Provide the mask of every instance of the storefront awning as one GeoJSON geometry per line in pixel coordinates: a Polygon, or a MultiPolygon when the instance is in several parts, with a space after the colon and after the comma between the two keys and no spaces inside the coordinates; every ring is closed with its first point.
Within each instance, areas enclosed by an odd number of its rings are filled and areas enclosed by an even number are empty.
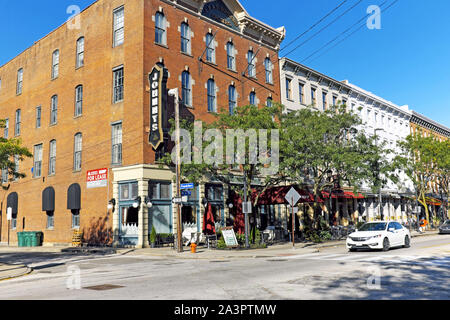
{"type": "Polygon", "coordinates": [[[49,187],[45,189],[44,190],[42,194],[42,211],[55,211],[55,191],[53,187],[49,187]]]}
{"type": "Polygon", "coordinates": [[[18,211],[18,194],[15,192],[11,193],[10,193],[7,198],[7,208],[12,208],[12,213],[13,215],[17,215],[18,211]]]}
{"type": "Polygon", "coordinates": [[[69,187],[67,197],[67,209],[72,210],[80,210],[81,208],[81,189],[79,184],[73,184],[69,187]]]}
{"type": "MultiPolygon", "coordinates": [[[[364,199],[365,197],[360,193],[354,194],[356,193],[339,190],[340,191],[332,191],[332,198],[336,198],[355,199],[364,199]]],[[[324,198],[329,199],[330,196],[328,192],[323,191],[322,194],[324,198]]]]}

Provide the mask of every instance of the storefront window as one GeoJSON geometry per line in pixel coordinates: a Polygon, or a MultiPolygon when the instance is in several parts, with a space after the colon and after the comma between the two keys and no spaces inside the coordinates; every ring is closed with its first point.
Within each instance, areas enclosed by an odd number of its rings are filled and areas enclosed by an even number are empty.
{"type": "Polygon", "coordinates": [[[120,185],[120,201],[130,201],[136,199],[138,196],[138,184],[136,183],[126,183],[128,184],[124,184],[120,185]]]}
{"type": "Polygon", "coordinates": [[[149,183],[149,197],[152,199],[171,199],[171,188],[172,184],[169,182],[160,182],[152,181],[150,182],[149,183]]]}
{"type": "Polygon", "coordinates": [[[223,186],[221,185],[214,185],[210,184],[205,186],[206,193],[206,197],[208,201],[223,201],[223,186]]]}

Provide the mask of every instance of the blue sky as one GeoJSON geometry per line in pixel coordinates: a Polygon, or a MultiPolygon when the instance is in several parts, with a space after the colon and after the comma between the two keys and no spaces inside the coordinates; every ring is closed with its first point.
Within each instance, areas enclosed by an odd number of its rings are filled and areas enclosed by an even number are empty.
{"type": "MultiPolygon", "coordinates": [[[[408,104],[412,109],[450,128],[450,42],[447,37],[450,30],[450,0],[400,0],[382,15],[382,30],[362,29],[337,46],[314,59],[302,62],[308,56],[364,16],[369,5],[379,5],[386,0],[363,0],[360,4],[330,27],[297,50],[289,54],[289,58],[303,63],[338,80],[346,79],[359,86],[399,105],[408,104]]],[[[70,15],[66,11],[70,5],[77,5],[84,9],[94,0],[78,0],[38,1],[24,0],[22,1],[3,1],[0,13],[0,27],[3,32],[3,40],[0,45],[0,66],[5,63],[67,20],[70,15]]],[[[274,27],[285,26],[287,30],[287,37],[282,48],[344,0],[241,0],[242,4],[252,16],[274,27]]],[[[359,0],[348,0],[337,12],[290,47],[293,49],[359,0]]],[[[281,56],[291,50],[281,51],[281,56]]],[[[387,6],[394,0],[387,0],[387,6]]]]}

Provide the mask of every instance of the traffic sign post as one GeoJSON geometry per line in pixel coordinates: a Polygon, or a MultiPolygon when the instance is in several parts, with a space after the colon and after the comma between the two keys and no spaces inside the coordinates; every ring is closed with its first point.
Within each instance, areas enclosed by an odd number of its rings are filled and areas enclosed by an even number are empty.
{"type": "Polygon", "coordinates": [[[295,216],[294,207],[300,199],[301,197],[299,193],[292,187],[288,193],[286,194],[285,199],[287,200],[291,207],[292,213],[292,238],[293,248],[295,248],[295,216]]]}

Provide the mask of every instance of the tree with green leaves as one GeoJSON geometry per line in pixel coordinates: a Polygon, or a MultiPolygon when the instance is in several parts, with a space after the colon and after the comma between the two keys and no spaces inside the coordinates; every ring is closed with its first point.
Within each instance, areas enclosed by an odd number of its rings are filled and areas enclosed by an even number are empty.
{"type": "MultiPolygon", "coordinates": [[[[18,172],[16,165],[16,161],[24,161],[24,159],[32,157],[31,152],[27,148],[22,146],[21,140],[16,138],[7,139],[0,136],[0,168],[2,171],[6,170],[8,174],[8,181],[14,181],[18,179],[24,178],[26,176],[24,173],[18,172]]],[[[0,120],[0,128],[5,128],[5,120],[0,120]]],[[[3,189],[7,189],[9,187],[2,185],[3,189]]]]}
{"type": "Polygon", "coordinates": [[[377,136],[370,137],[357,129],[362,123],[360,118],[355,114],[346,110],[345,105],[331,107],[325,111],[319,111],[313,107],[306,108],[286,114],[282,119],[281,152],[281,175],[288,177],[292,183],[312,186],[312,190],[316,200],[314,204],[314,221],[317,228],[320,224],[320,211],[318,200],[323,197],[323,192],[330,192],[336,185],[353,187],[355,191],[365,184],[371,186],[373,191],[378,191],[389,180],[397,182],[398,178],[395,168],[388,161],[391,150],[387,149],[385,143],[377,143],[377,136]]]}
{"type": "MultiPolygon", "coordinates": [[[[270,159],[277,158],[278,139],[272,139],[278,135],[281,127],[280,122],[282,106],[275,103],[272,107],[259,108],[253,105],[238,107],[231,114],[223,110],[215,115],[215,120],[211,123],[184,120],[180,121],[180,127],[185,130],[181,143],[182,155],[181,170],[182,180],[191,182],[212,181],[217,181],[221,182],[240,195],[242,199],[251,199],[252,188],[257,190],[258,195],[283,180],[279,175],[278,167],[271,171],[270,159]],[[243,183],[248,186],[244,193],[243,183]]],[[[172,166],[175,162],[174,155],[167,153],[162,160],[165,165],[172,166]]],[[[171,131],[173,140],[175,126],[172,119],[171,131]]],[[[253,206],[258,202],[258,196],[254,201],[253,206]]],[[[277,165],[279,159],[275,159],[277,165]]]]}
{"type": "Polygon", "coordinates": [[[410,135],[405,140],[399,144],[402,151],[401,155],[399,155],[394,159],[401,166],[405,168],[405,172],[413,182],[416,189],[417,197],[417,201],[425,208],[426,218],[430,222],[429,212],[426,197],[426,193],[433,193],[433,191],[437,191],[441,194],[442,198],[449,196],[450,173],[450,144],[449,140],[442,141],[431,135],[424,135],[421,129],[410,135]]]}

